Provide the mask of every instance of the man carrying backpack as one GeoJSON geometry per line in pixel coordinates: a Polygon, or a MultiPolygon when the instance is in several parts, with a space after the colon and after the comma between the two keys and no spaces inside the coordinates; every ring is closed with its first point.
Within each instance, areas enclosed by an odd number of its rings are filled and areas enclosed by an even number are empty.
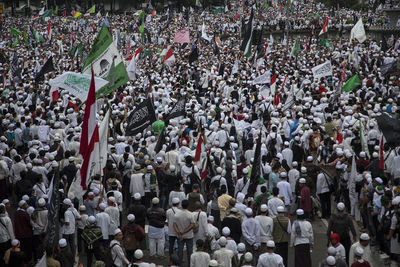
{"type": "Polygon", "coordinates": [[[102,231],[100,227],[96,225],[96,218],[93,216],[89,216],[88,221],[89,224],[84,228],[82,233],[81,235],[84,242],[86,246],[87,260],[87,266],[92,266],[93,255],[95,255],[98,260],[101,256],[100,247],[100,243],[103,238],[102,231]]]}
{"type": "Polygon", "coordinates": [[[340,237],[341,242],[345,249],[347,262],[349,258],[349,252],[351,244],[350,236],[349,232],[351,231],[354,241],[356,237],[356,232],[351,218],[345,211],[345,207],[344,203],[340,202],[337,205],[338,214],[332,214],[329,222],[327,232],[328,240],[331,233],[337,233],[340,237]]]}
{"type": "Polygon", "coordinates": [[[127,258],[125,255],[120,242],[123,240],[123,236],[122,232],[118,227],[114,232],[114,239],[111,241],[110,246],[112,264],[111,266],[119,267],[131,264],[131,263],[127,258]]]}
{"type": "Polygon", "coordinates": [[[124,226],[121,230],[123,234],[123,243],[127,256],[128,260],[132,262],[134,259],[134,253],[136,249],[140,249],[141,247],[141,241],[145,238],[145,234],[144,230],[141,226],[134,223],[135,219],[135,217],[132,213],[127,216],[128,224],[124,226]]]}

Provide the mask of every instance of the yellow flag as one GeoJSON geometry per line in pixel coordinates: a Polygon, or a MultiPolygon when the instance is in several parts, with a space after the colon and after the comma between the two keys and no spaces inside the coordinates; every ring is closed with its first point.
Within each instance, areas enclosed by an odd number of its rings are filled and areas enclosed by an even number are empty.
{"type": "Polygon", "coordinates": [[[75,12],[73,16],[75,19],[79,18],[82,14],[83,13],[76,11],[78,12],[75,12]]]}

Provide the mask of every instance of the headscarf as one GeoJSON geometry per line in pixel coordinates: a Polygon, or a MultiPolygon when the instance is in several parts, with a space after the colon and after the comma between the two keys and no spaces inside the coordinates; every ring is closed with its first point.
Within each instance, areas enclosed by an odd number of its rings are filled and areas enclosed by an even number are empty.
{"type": "Polygon", "coordinates": [[[331,234],[329,239],[332,244],[332,240],[335,239],[337,242],[335,246],[337,246],[340,242],[340,237],[337,233],[333,233],[331,234]]]}

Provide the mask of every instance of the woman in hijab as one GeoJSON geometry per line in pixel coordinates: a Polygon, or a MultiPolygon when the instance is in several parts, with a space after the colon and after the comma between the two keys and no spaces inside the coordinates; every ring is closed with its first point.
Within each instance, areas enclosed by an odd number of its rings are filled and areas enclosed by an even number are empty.
{"type": "Polygon", "coordinates": [[[340,258],[345,261],[346,259],[346,255],[344,246],[340,243],[340,236],[336,233],[332,233],[330,236],[329,241],[331,246],[335,248],[336,252],[336,257],[339,258],[340,258]]]}

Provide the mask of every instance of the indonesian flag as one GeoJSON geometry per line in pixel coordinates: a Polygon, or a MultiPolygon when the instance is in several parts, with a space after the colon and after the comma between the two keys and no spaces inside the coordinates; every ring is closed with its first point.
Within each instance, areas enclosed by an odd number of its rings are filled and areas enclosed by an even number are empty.
{"type": "Polygon", "coordinates": [[[89,91],[86,103],[85,111],[84,116],[84,120],[82,126],[82,132],[79,153],[82,155],[83,161],[80,172],[81,176],[81,185],[84,190],[88,189],[87,188],[87,180],[88,176],[90,177],[91,172],[91,168],[99,159],[99,138],[98,125],[96,120],[97,108],[95,92],[95,82],[93,68],[92,71],[92,77],[89,91]]]}
{"type": "Polygon", "coordinates": [[[167,64],[173,63],[175,60],[175,58],[171,47],[169,46],[166,51],[167,51],[162,61],[162,64],[166,63],[167,64]]]}
{"type": "Polygon", "coordinates": [[[271,94],[274,94],[275,93],[276,83],[276,81],[277,77],[276,72],[271,78],[270,82],[271,94]]]}
{"type": "Polygon", "coordinates": [[[39,14],[37,14],[31,18],[33,19],[31,20],[35,20],[39,18],[40,17],[39,14]]]}
{"type": "Polygon", "coordinates": [[[319,35],[323,35],[322,34],[327,32],[329,19],[327,18],[329,17],[325,17],[324,22],[323,28],[322,28],[320,33],[319,34],[319,35]]]}
{"type": "Polygon", "coordinates": [[[51,25],[50,21],[48,21],[47,34],[48,40],[52,39],[51,38],[52,32],[51,25]]]}
{"type": "Polygon", "coordinates": [[[131,61],[133,58],[134,55],[136,61],[137,59],[138,61],[138,58],[140,54],[142,47],[139,47],[135,52],[135,53],[133,56],[133,54],[129,57],[126,58],[126,61],[131,61]]]}
{"type": "Polygon", "coordinates": [[[156,9],[154,8],[152,12],[152,17],[154,17],[156,13],[156,9]]]}
{"type": "Polygon", "coordinates": [[[200,134],[196,148],[194,160],[194,162],[196,162],[200,161],[201,157],[201,154],[204,149],[204,147],[203,136],[200,134]]]}
{"type": "Polygon", "coordinates": [[[335,128],[336,134],[336,139],[340,145],[341,143],[342,145],[343,139],[343,135],[336,129],[335,128]]]}
{"type": "Polygon", "coordinates": [[[56,101],[59,99],[58,87],[54,87],[52,86],[50,90],[50,92],[51,102],[56,101]]]}
{"type": "Polygon", "coordinates": [[[382,134],[380,145],[380,151],[379,155],[380,153],[379,165],[379,169],[384,170],[385,166],[383,148],[384,138],[382,134]]]}
{"type": "Polygon", "coordinates": [[[218,47],[221,47],[222,45],[220,38],[217,36],[215,38],[215,42],[218,47]]]}
{"type": "Polygon", "coordinates": [[[239,14],[236,14],[235,16],[235,20],[237,20],[239,18],[239,14]]]}

